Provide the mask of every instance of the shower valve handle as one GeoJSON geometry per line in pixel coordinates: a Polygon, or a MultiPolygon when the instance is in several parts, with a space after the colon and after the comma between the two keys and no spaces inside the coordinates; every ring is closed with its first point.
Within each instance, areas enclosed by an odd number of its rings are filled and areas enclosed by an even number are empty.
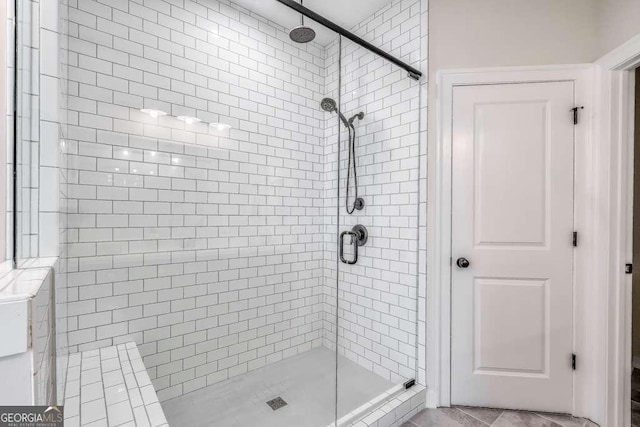
{"type": "Polygon", "coordinates": [[[339,255],[342,262],[346,264],[352,265],[357,263],[358,257],[358,244],[353,245],[353,243],[358,236],[356,232],[350,231],[343,231],[340,236],[340,251],[339,255]],[[344,254],[344,238],[347,234],[351,236],[351,240],[350,244],[354,246],[354,259],[350,260],[345,259],[344,254]]]}

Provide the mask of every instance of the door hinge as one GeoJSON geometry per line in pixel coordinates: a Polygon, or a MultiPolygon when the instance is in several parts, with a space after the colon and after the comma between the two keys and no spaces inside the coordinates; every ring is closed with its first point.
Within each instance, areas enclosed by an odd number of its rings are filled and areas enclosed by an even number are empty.
{"type": "Polygon", "coordinates": [[[629,264],[631,263],[625,265],[625,273],[628,274],[632,274],[633,272],[633,264],[629,264]]]}
{"type": "Polygon", "coordinates": [[[579,110],[585,109],[584,108],[584,106],[577,106],[571,109],[571,110],[573,113],[573,119],[574,125],[577,125],[579,121],[579,110]]]}
{"type": "Polygon", "coordinates": [[[577,358],[576,354],[572,354],[571,360],[572,370],[576,370],[576,360],[577,358]]]}
{"type": "Polygon", "coordinates": [[[574,247],[577,247],[578,245],[578,233],[579,232],[575,231],[573,233],[573,238],[572,243],[574,247]]]}

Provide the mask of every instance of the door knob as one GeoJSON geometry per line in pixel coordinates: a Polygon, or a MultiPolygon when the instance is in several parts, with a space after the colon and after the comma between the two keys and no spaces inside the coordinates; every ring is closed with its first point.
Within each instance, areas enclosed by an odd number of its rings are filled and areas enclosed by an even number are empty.
{"type": "Polygon", "coordinates": [[[460,268],[468,268],[470,265],[470,261],[465,258],[461,257],[456,261],[456,265],[460,268]]]}

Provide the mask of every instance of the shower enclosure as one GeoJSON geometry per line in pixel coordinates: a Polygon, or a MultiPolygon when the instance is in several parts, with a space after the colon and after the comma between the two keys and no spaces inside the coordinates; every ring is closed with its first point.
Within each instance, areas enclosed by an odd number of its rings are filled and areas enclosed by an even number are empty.
{"type": "Polygon", "coordinates": [[[171,426],[307,426],[350,425],[421,380],[418,352],[425,344],[419,316],[419,280],[421,172],[425,78],[415,73],[425,62],[426,7],[421,0],[370,1],[358,21],[348,22],[348,30],[372,45],[360,44],[307,17],[301,23],[301,12],[323,6],[321,1],[308,0],[295,11],[290,1],[211,0],[127,1],[76,0],[68,3],[68,47],[63,54],[68,65],[64,152],[64,253],[68,306],[66,323],[70,353],[135,341],[171,426]]]}

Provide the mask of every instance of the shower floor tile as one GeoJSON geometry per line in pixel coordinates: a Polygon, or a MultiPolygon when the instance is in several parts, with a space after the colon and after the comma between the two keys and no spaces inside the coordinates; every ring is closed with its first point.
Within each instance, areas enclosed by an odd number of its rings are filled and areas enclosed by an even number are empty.
{"type": "MultiPolygon", "coordinates": [[[[286,426],[305,427],[324,427],[333,422],[335,414],[335,352],[320,347],[209,387],[163,402],[162,406],[171,427],[236,427],[282,427],[286,426]],[[279,397],[288,403],[275,411],[266,402],[279,397]]],[[[344,415],[393,387],[392,383],[339,355],[339,404],[338,417],[344,415]]]]}

